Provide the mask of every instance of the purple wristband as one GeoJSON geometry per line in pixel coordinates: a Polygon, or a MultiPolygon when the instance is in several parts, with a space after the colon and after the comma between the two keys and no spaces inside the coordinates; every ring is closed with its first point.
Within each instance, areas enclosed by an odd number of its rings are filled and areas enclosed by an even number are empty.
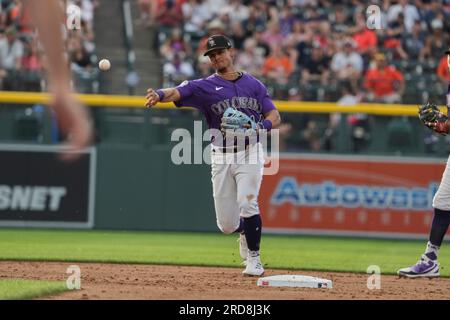
{"type": "Polygon", "coordinates": [[[162,101],[164,99],[165,95],[163,91],[164,90],[159,89],[155,91],[157,92],[155,93],[157,93],[159,97],[159,101],[162,101]]]}
{"type": "Polygon", "coordinates": [[[261,129],[267,129],[265,130],[270,131],[272,129],[272,125],[273,125],[271,121],[267,119],[265,119],[261,124],[260,122],[261,129]]]}

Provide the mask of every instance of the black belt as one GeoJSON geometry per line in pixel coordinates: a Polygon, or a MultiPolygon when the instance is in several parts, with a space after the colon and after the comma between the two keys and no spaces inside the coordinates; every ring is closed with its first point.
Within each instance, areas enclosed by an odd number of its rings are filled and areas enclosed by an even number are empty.
{"type": "Polygon", "coordinates": [[[239,150],[238,147],[239,146],[227,147],[220,147],[214,146],[212,149],[213,153],[214,152],[217,150],[221,151],[223,153],[236,153],[240,151],[248,150],[249,146],[248,143],[246,146],[245,144],[245,149],[240,148],[239,150]]]}

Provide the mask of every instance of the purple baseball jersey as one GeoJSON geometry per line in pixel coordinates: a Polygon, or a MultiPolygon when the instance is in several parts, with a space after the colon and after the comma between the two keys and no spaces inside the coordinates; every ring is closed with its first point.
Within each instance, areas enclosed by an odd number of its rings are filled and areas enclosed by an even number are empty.
{"type": "Polygon", "coordinates": [[[178,107],[184,106],[198,108],[205,116],[210,129],[220,129],[221,118],[225,110],[229,107],[233,107],[253,118],[258,122],[264,119],[264,114],[276,108],[270,98],[266,87],[259,80],[247,73],[243,73],[241,77],[235,81],[226,80],[215,74],[206,78],[188,81],[185,81],[177,87],[176,87],[182,98],[174,103],[178,107]]]}
{"type": "Polygon", "coordinates": [[[447,114],[448,115],[450,116],[450,84],[448,84],[448,88],[446,98],[447,114]]]}

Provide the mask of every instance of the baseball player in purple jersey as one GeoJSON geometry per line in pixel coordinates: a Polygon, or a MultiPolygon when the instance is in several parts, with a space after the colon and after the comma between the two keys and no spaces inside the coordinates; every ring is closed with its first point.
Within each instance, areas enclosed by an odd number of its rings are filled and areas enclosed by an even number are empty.
{"type": "MultiPolygon", "coordinates": [[[[412,266],[398,270],[398,275],[402,277],[414,278],[423,277],[433,278],[434,277],[439,277],[440,273],[440,267],[438,261],[438,252],[450,224],[450,156],[449,158],[438,189],[433,199],[434,214],[428,242],[424,253],[416,264],[412,266]]],[[[438,133],[446,135],[450,132],[450,123],[447,116],[450,115],[450,85],[449,83],[447,94],[447,115],[440,113],[436,105],[428,103],[420,108],[419,112],[419,116],[426,126],[438,133]]],[[[446,51],[448,67],[450,72],[450,50],[446,51]]]]}
{"type": "MultiPolygon", "coordinates": [[[[185,106],[197,108],[204,114],[210,129],[223,130],[222,118],[225,110],[230,107],[237,109],[258,122],[258,128],[269,131],[279,125],[281,121],[279,113],[270,98],[266,88],[261,82],[249,74],[238,71],[234,68],[233,61],[235,53],[230,40],[222,35],[212,35],[207,42],[207,50],[204,55],[209,57],[212,65],[217,72],[206,78],[183,82],[178,87],[155,90],[147,89],[146,106],[151,107],[160,101],[165,102],[174,102],[177,107],[185,106]]],[[[217,223],[220,230],[225,234],[240,233],[239,241],[240,253],[246,267],[243,273],[247,275],[259,276],[265,272],[260,259],[260,246],[262,223],[257,200],[262,179],[264,166],[264,158],[257,155],[262,155],[262,143],[247,144],[242,148],[221,139],[212,139],[211,154],[211,163],[213,192],[217,223]],[[247,163],[240,160],[256,155],[258,160],[254,163],[247,163]],[[231,156],[238,160],[230,163],[222,160],[231,156]]]]}

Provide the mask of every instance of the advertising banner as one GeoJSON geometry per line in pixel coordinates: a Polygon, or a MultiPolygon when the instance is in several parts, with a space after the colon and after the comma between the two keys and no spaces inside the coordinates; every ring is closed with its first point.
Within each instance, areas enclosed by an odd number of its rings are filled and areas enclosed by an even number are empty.
{"type": "Polygon", "coordinates": [[[425,238],[428,234],[432,217],[432,199],[438,187],[445,167],[446,159],[435,159],[391,157],[319,156],[297,154],[299,155],[281,155],[278,175],[264,176],[259,198],[265,231],[275,233],[318,234],[356,236],[411,238],[425,238]]]}
{"type": "Polygon", "coordinates": [[[29,227],[47,227],[92,228],[93,224],[95,185],[95,168],[96,156],[95,149],[91,148],[81,154],[78,160],[70,162],[61,161],[58,157],[58,147],[29,145],[14,145],[0,144],[0,226],[29,227]]]}

